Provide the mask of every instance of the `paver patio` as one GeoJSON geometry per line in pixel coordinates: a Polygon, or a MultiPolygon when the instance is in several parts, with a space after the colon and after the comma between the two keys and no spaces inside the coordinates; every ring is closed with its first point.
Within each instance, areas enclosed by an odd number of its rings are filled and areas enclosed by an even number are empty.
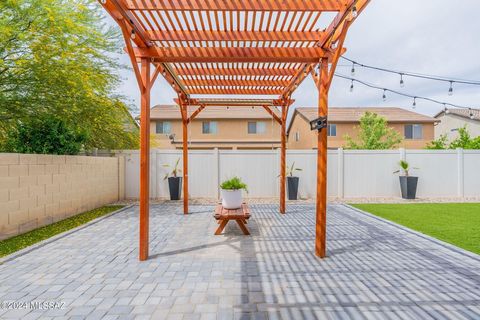
{"type": "Polygon", "coordinates": [[[318,260],[313,253],[314,229],[314,207],[310,205],[289,205],[286,215],[280,215],[276,205],[262,204],[252,205],[249,226],[252,236],[244,236],[235,224],[228,224],[225,235],[213,236],[217,224],[212,216],[213,206],[191,206],[192,215],[184,216],[181,206],[167,204],[151,206],[151,258],[145,262],[138,262],[138,206],[128,209],[0,265],[0,301],[57,301],[65,303],[64,309],[38,310],[0,310],[0,318],[45,319],[50,318],[127,319],[131,318],[174,319],[437,319],[480,319],[480,257],[454,249],[341,205],[330,205],[328,215],[328,259],[318,260]]]}

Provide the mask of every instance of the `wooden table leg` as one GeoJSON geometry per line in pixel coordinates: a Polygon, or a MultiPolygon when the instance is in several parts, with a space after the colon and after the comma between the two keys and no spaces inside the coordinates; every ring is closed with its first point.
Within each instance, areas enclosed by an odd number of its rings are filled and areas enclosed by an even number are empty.
{"type": "Polygon", "coordinates": [[[215,230],[215,235],[220,235],[227,224],[228,222],[228,220],[224,219],[226,220],[221,220],[221,222],[218,227],[216,231],[215,230]]]}
{"type": "Polygon", "coordinates": [[[237,219],[236,221],[240,228],[243,232],[246,235],[250,235],[250,233],[248,229],[245,225],[243,220],[237,219]]]}

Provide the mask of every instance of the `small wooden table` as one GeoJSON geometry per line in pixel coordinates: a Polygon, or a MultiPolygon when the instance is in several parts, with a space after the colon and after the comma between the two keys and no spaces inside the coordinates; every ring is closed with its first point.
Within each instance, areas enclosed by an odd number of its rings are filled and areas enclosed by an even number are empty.
{"type": "Polygon", "coordinates": [[[220,204],[217,205],[214,216],[217,221],[218,221],[219,225],[216,231],[215,230],[215,235],[220,235],[229,221],[231,220],[235,220],[245,235],[251,235],[246,225],[247,221],[250,217],[250,212],[247,204],[243,203],[241,207],[237,209],[226,209],[220,204]]]}

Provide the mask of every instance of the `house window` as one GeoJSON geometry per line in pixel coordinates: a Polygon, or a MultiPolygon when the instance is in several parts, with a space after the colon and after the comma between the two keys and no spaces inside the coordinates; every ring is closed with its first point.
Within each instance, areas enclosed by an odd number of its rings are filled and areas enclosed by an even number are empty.
{"type": "Polygon", "coordinates": [[[300,139],[300,132],[297,131],[295,134],[295,140],[297,143],[300,139]]]}
{"type": "Polygon", "coordinates": [[[205,134],[216,134],[217,132],[217,122],[215,121],[204,121],[202,124],[202,133],[205,134]]]}
{"type": "Polygon", "coordinates": [[[419,124],[407,124],[406,126],[405,124],[405,129],[404,131],[405,139],[414,140],[423,139],[423,125],[419,124]]]}
{"type": "Polygon", "coordinates": [[[266,131],[266,123],[264,122],[248,122],[248,134],[264,134],[266,131]]]}
{"type": "Polygon", "coordinates": [[[329,136],[333,136],[333,137],[337,135],[337,131],[336,124],[328,124],[327,127],[327,135],[329,136]]]}
{"type": "Polygon", "coordinates": [[[159,134],[170,134],[171,132],[171,123],[166,121],[160,121],[156,122],[156,133],[159,134]]]}

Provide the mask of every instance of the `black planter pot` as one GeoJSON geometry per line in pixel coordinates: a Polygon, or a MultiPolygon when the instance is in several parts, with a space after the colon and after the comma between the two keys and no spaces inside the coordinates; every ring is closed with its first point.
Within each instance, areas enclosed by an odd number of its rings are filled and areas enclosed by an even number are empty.
{"type": "Polygon", "coordinates": [[[179,200],[181,195],[182,181],[182,177],[169,177],[168,180],[170,196],[170,200],[179,200]]]}
{"type": "Polygon", "coordinates": [[[406,176],[401,176],[399,177],[400,181],[401,190],[402,198],[405,199],[415,199],[416,197],[416,193],[417,187],[418,177],[406,176]]]}
{"type": "Polygon", "coordinates": [[[289,176],[287,177],[287,181],[288,199],[291,200],[297,200],[298,196],[299,177],[293,177],[289,176]]]}

